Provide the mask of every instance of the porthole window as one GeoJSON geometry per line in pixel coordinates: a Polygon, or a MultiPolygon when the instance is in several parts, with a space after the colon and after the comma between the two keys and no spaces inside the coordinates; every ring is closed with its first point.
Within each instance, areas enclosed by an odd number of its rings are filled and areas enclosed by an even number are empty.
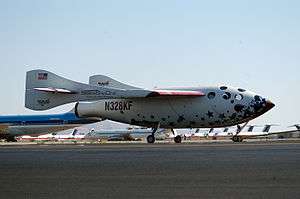
{"type": "Polygon", "coordinates": [[[236,94],[235,97],[235,99],[239,101],[243,99],[243,95],[239,94],[236,94]]]}
{"type": "Polygon", "coordinates": [[[223,97],[226,101],[227,100],[231,98],[231,94],[229,92],[225,92],[223,95],[223,97]]]}
{"type": "Polygon", "coordinates": [[[220,88],[221,90],[225,90],[229,87],[223,86],[221,86],[220,88]]]}
{"type": "Polygon", "coordinates": [[[262,97],[261,97],[257,95],[254,96],[255,101],[262,101],[262,97]]]}
{"type": "Polygon", "coordinates": [[[207,95],[208,98],[210,99],[214,99],[216,95],[215,92],[209,92],[207,95]]]}
{"type": "Polygon", "coordinates": [[[240,88],[238,88],[238,91],[241,92],[245,92],[247,90],[240,88]]]}
{"type": "Polygon", "coordinates": [[[246,106],[239,104],[238,104],[234,106],[234,110],[237,112],[241,112],[244,108],[246,106]]]}

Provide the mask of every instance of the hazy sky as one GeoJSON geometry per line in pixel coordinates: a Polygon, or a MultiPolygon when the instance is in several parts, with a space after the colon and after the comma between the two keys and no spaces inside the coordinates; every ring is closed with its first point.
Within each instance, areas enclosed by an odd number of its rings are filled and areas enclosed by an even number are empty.
{"type": "MultiPolygon", "coordinates": [[[[97,74],[105,74],[124,82],[147,88],[171,86],[190,86],[224,84],[246,88],[269,98],[276,104],[275,108],[252,123],[276,123],[285,126],[289,124],[300,123],[299,115],[300,111],[299,105],[300,95],[299,89],[300,81],[300,1],[278,1],[274,0],[258,1],[253,0],[245,1],[240,0],[232,1],[165,1],[104,1],[30,0],[0,0],[0,77],[1,101],[0,114],[25,114],[37,113],[24,108],[24,90],[25,74],[27,70],[42,68],[74,80],[87,82],[90,75],[97,74]]],[[[62,112],[71,109],[65,106],[42,113],[62,112]]]]}

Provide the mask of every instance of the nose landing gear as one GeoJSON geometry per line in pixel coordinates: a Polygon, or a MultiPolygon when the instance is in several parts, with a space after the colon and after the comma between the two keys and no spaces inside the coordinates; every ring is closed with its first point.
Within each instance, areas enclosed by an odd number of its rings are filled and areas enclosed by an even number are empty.
{"type": "Polygon", "coordinates": [[[181,143],[182,141],[182,139],[180,135],[176,135],[178,136],[174,137],[174,142],[177,143],[181,143]]]}
{"type": "Polygon", "coordinates": [[[235,135],[235,136],[232,137],[232,141],[235,142],[242,142],[243,140],[244,139],[240,136],[235,135]]]}

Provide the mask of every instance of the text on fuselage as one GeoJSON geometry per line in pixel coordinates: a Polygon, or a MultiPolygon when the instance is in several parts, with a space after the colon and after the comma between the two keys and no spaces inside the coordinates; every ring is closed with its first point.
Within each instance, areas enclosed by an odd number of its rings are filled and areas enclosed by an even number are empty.
{"type": "Polygon", "coordinates": [[[105,104],[105,111],[120,111],[131,110],[132,105],[132,101],[106,101],[105,104]]]}

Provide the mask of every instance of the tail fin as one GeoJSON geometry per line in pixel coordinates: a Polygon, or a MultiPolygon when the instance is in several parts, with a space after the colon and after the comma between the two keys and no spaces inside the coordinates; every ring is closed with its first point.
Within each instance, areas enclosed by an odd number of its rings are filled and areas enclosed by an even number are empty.
{"type": "Polygon", "coordinates": [[[72,133],[72,136],[75,136],[77,134],[78,130],[75,128],[72,133]]]}
{"type": "Polygon", "coordinates": [[[142,97],[146,97],[151,91],[144,90],[140,89],[132,89],[136,87],[131,87],[131,89],[126,90],[124,86],[123,89],[111,87],[104,87],[76,82],[59,76],[55,74],[48,71],[42,70],[33,70],[27,72],[26,77],[25,107],[34,110],[47,110],[55,107],[61,105],[74,102],[83,101],[93,101],[103,99],[123,98],[142,97]]]}
{"type": "Polygon", "coordinates": [[[25,107],[34,110],[45,110],[50,109],[57,106],[69,103],[78,101],[83,100],[87,97],[81,93],[84,90],[93,90],[96,88],[92,86],[66,79],[48,71],[42,70],[33,70],[27,72],[26,77],[25,107]]]}
{"type": "Polygon", "coordinates": [[[109,77],[102,75],[95,75],[90,77],[89,78],[89,84],[91,85],[103,87],[107,87],[119,89],[131,90],[132,89],[139,89],[141,88],[131,86],[120,82],[109,77]]]}

